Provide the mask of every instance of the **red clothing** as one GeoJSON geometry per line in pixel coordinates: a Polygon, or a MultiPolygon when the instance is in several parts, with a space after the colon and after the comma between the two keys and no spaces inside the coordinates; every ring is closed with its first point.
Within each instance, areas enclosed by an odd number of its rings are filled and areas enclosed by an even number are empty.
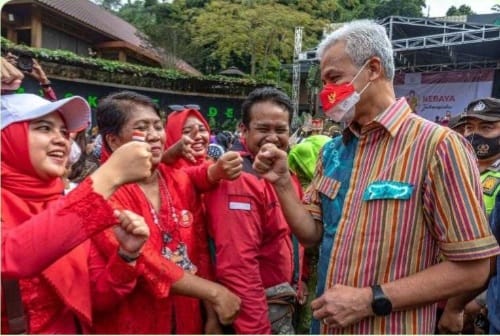
{"type": "MultiPolygon", "coordinates": [[[[269,182],[254,175],[249,154],[241,153],[244,160],[244,171],[240,177],[233,181],[221,181],[217,189],[204,195],[209,225],[209,235],[214,238],[216,253],[215,261],[216,279],[240,297],[242,301],[240,313],[233,324],[237,334],[271,334],[267,303],[265,293],[266,288],[285,282],[291,283],[294,269],[293,246],[291,239],[291,232],[282,212],[273,187],[269,182]]],[[[297,193],[302,195],[298,180],[294,179],[297,193]]]]}
{"type": "MultiPolygon", "coordinates": [[[[91,269],[92,289],[95,300],[94,329],[95,333],[160,334],[198,334],[202,333],[201,309],[199,300],[182,296],[168,295],[171,284],[180,279],[183,273],[182,269],[161,254],[163,243],[161,230],[152,213],[150,203],[140,187],[136,184],[129,184],[120,188],[112,197],[112,202],[121,208],[129,209],[144,217],[150,229],[151,234],[143,249],[143,253],[137,262],[135,269],[122,261],[123,267],[118,271],[106,268],[108,258],[116,258],[118,244],[110,232],[96,236],[93,240],[92,258],[97,266],[91,269]]],[[[175,224],[168,204],[162,203],[159,216],[165,228],[166,223],[180,235],[168,247],[174,249],[180,240],[185,243],[190,259],[198,268],[198,275],[207,277],[210,272],[210,260],[208,252],[207,235],[201,216],[201,207],[191,182],[186,174],[181,171],[161,164],[158,169],[172,198],[174,208],[180,222],[175,224]]]]}
{"type": "MultiPolygon", "coordinates": [[[[210,132],[210,128],[207,122],[203,116],[198,110],[192,109],[186,109],[181,111],[175,111],[169,114],[165,127],[166,131],[166,139],[165,148],[169,148],[182,138],[183,134],[183,128],[186,121],[188,117],[193,116],[198,118],[204,125],[208,132],[210,132]]],[[[197,163],[190,162],[190,161],[184,158],[180,158],[175,164],[175,167],[178,168],[197,165],[205,160],[205,158],[199,158],[197,163]]]]}
{"type": "Polygon", "coordinates": [[[45,88],[42,87],[43,97],[51,101],[56,101],[57,99],[57,97],[54,90],[53,90],[51,86],[49,86],[45,88]]]}
{"type": "MultiPolygon", "coordinates": [[[[182,157],[175,162],[171,166],[185,171],[191,179],[197,190],[204,192],[213,189],[215,185],[209,183],[207,175],[208,167],[214,162],[205,157],[198,157],[194,163],[182,157]]],[[[204,117],[199,111],[192,109],[184,109],[186,110],[172,112],[168,116],[168,120],[165,126],[166,132],[166,143],[165,148],[169,148],[181,139],[183,135],[182,130],[188,117],[193,116],[198,118],[204,125],[208,132],[210,132],[210,128],[204,117]]]]}
{"type": "MultiPolygon", "coordinates": [[[[76,333],[75,317],[79,319],[84,328],[91,323],[91,307],[87,260],[88,252],[88,242],[82,243],[94,234],[116,223],[112,209],[100,195],[93,192],[92,180],[88,179],[67,196],[63,197],[63,185],[60,178],[44,181],[39,179],[30,161],[28,145],[28,122],[19,122],[10,125],[2,130],[1,212],[2,224],[2,278],[23,279],[19,281],[24,309],[29,321],[28,333],[65,334],[76,333]]],[[[8,333],[8,326],[4,298],[2,298],[2,333],[8,333]]]]}
{"type": "Polygon", "coordinates": [[[209,182],[208,177],[208,169],[214,162],[208,159],[203,160],[205,161],[200,161],[196,164],[188,166],[181,166],[186,163],[182,163],[178,168],[184,171],[189,177],[191,181],[195,187],[197,191],[202,193],[213,189],[219,184],[209,182]]]}

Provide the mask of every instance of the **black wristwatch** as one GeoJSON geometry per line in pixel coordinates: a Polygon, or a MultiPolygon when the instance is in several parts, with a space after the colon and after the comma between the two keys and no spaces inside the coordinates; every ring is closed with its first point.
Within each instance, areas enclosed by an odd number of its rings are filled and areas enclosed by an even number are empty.
{"type": "Polygon", "coordinates": [[[40,86],[43,88],[49,88],[51,86],[51,82],[49,81],[48,81],[44,84],[40,83],[40,86]]]}
{"type": "Polygon", "coordinates": [[[388,297],[385,294],[382,289],[380,285],[373,285],[372,287],[371,285],[373,296],[372,305],[372,309],[376,316],[385,316],[389,315],[392,311],[392,304],[388,297]]]}
{"type": "Polygon", "coordinates": [[[140,257],[140,253],[139,253],[135,256],[132,257],[123,253],[120,249],[118,252],[118,256],[124,261],[127,263],[130,263],[135,261],[140,257]]]}

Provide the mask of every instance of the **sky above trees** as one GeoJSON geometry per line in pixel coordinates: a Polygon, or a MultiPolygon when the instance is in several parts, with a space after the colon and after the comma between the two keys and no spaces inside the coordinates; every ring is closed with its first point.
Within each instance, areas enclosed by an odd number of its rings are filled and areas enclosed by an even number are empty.
{"type": "Polygon", "coordinates": [[[427,7],[424,11],[424,15],[427,16],[428,11],[430,17],[434,17],[445,16],[448,9],[452,6],[459,7],[462,5],[466,5],[470,7],[472,11],[478,14],[492,13],[493,11],[491,9],[494,4],[500,4],[500,0],[426,0],[427,7]]]}

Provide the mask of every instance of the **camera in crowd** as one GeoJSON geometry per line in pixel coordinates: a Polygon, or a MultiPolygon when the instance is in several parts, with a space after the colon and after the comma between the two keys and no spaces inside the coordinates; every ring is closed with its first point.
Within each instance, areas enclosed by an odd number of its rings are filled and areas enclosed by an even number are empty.
{"type": "Polygon", "coordinates": [[[32,72],[34,63],[33,58],[34,55],[28,52],[8,51],[6,54],[2,53],[2,56],[10,63],[16,66],[19,70],[23,72],[30,73],[32,72]]]}
{"type": "Polygon", "coordinates": [[[27,55],[20,55],[17,57],[17,61],[16,65],[18,69],[24,72],[28,72],[28,73],[32,72],[33,68],[33,60],[31,56],[27,55]]]}

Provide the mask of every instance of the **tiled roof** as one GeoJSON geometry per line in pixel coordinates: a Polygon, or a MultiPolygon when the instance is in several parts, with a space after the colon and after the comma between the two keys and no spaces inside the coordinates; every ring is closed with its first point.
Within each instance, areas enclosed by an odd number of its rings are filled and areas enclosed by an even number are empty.
{"type": "Polygon", "coordinates": [[[188,63],[181,59],[177,59],[177,60],[175,63],[176,69],[183,71],[189,74],[197,76],[202,75],[202,73],[188,63]]]}
{"type": "MultiPolygon", "coordinates": [[[[148,41],[140,37],[140,32],[132,25],[119,17],[88,0],[34,0],[36,1],[74,19],[74,20],[82,23],[116,40],[127,42],[142,49],[145,53],[159,59],[163,59],[156,50],[148,46],[148,41]]],[[[200,75],[201,73],[183,60],[176,58],[176,69],[195,75],[200,75]]]]}
{"type": "Polygon", "coordinates": [[[125,41],[137,46],[146,47],[145,41],[138,36],[138,31],[134,26],[117,16],[111,13],[92,2],[87,0],[37,0],[37,1],[62,13],[63,14],[70,16],[75,20],[90,26],[106,35],[110,35],[118,40],[125,41]]]}

